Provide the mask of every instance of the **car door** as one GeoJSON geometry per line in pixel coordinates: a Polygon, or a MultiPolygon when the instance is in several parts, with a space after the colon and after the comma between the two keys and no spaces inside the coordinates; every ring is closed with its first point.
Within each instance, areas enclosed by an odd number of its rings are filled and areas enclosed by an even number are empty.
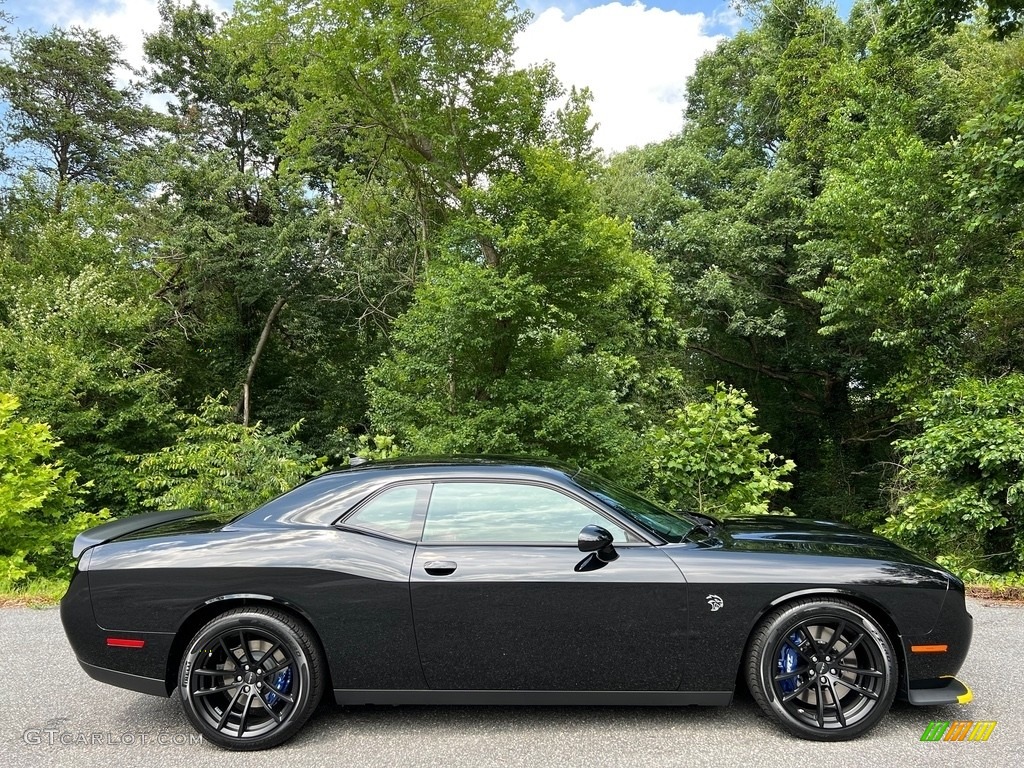
{"type": "Polygon", "coordinates": [[[526,482],[437,481],[433,488],[421,540],[417,546],[410,578],[414,625],[424,675],[430,689],[445,690],[626,691],[675,690],[680,686],[686,618],[686,583],[677,567],[660,549],[627,532],[590,503],[564,489],[526,482]],[[618,559],[581,569],[588,556],[576,547],[580,529],[593,522],[612,532],[618,559]]]}

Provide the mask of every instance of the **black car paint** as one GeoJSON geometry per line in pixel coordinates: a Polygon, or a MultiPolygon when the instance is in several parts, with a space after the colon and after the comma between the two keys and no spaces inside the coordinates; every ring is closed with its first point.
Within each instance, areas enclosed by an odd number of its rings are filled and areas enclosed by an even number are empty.
{"type": "Polygon", "coordinates": [[[586,690],[615,691],[679,690],[683,679],[686,620],[686,584],[676,565],[658,549],[646,544],[619,546],[619,558],[596,571],[576,571],[574,566],[586,557],[573,547],[540,546],[432,545],[418,547],[411,574],[411,596],[418,647],[426,683],[431,689],[586,690]],[[458,563],[457,570],[445,578],[431,577],[423,568],[424,562],[446,558],[458,563]],[[637,642],[637,631],[642,627],[644,642],[637,642]]]}
{"type": "Polygon", "coordinates": [[[547,466],[492,461],[371,465],[326,475],[223,526],[211,518],[141,516],[109,542],[98,528],[82,536],[86,549],[61,608],[65,629],[82,666],[94,677],[142,692],[167,695],[173,690],[182,647],[204,621],[229,606],[273,603],[306,619],[322,642],[337,702],[726,703],[731,699],[747,637],[760,619],[779,603],[803,595],[841,595],[870,611],[890,635],[901,656],[903,694],[958,671],[971,640],[962,584],[938,567],[885,540],[840,526],[782,517],[739,519],[720,525],[709,539],[668,544],[632,524],[574,482],[570,472],[547,466]],[[588,572],[573,568],[586,556],[573,546],[422,544],[345,528],[344,517],[364,500],[393,483],[453,480],[500,480],[548,485],[577,498],[636,535],[636,543],[616,545],[620,558],[588,572]],[[112,635],[145,639],[143,649],[110,648],[105,642],[112,635]],[[908,651],[915,643],[946,643],[949,653],[924,655],[908,651]],[[443,577],[425,572],[427,561],[454,561],[458,568],[443,577]]]}

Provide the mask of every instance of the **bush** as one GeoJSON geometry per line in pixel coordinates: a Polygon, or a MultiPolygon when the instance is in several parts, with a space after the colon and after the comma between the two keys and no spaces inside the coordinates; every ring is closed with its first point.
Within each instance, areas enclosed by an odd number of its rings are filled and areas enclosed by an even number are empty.
{"type": "Polygon", "coordinates": [[[665,424],[650,431],[645,440],[651,477],[649,488],[651,494],[666,502],[693,512],[723,516],[767,512],[771,494],[791,489],[791,483],[780,479],[795,468],[794,462],[771,453],[765,446],[771,436],[759,431],[755,423],[756,409],[746,400],[746,392],[720,384],[708,389],[710,400],[689,403],[681,409],[673,411],[665,424]]]}
{"type": "Polygon", "coordinates": [[[52,435],[49,425],[15,417],[20,404],[16,396],[0,392],[0,582],[5,590],[17,587],[29,577],[64,576],[72,566],[70,550],[74,537],[80,532],[109,518],[106,510],[91,514],[82,510],[81,488],[77,485],[77,474],[51,458],[61,442],[52,435]]]}
{"type": "Polygon", "coordinates": [[[953,559],[961,570],[974,568],[981,572],[1024,571],[1024,375],[1014,374],[990,381],[968,378],[923,398],[905,412],[901,418],[917,427],[917,435],[894,444],[903,457],[893,487],[892,515],[879,530],[931,555],[943,554],[953,559]]]}
{"type": "Polygon", "coordinates": [[[234,409],[224,404],[224,395],[219,399],[207,398],[198,414],[178,417],[183,429],[175,444],[158,452],[138,457],[138,488],[150,495],[143,504],[158,508],[191,508],[218,513],[233,514],[252,509],[269,499],[290,489],[308,477],[323,470],[324,461],[309,454],[295,438],[299,423],[286,433],[278,433],[264,428],[260,423],[247,427],[236,421],[234,409]]]}

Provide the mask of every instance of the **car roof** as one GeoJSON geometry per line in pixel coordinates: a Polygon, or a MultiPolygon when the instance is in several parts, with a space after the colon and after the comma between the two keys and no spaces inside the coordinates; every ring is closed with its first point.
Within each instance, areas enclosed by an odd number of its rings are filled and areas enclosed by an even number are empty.
{"type": "Polygon", "coordinates": [[[349,506],[376,489],[395,482],[457,477],[461,479],[511,479],[545,481],[561,486],[569,482],[580,471],[557,462],[531,458],[486,455],[482,456],[453,456],[439,457],[421,456],[382,461],[373,461],[356,466],[323,473],[234,521],[235,525],[274,520],[291,523],[327,525],[337,518],[339,509],[349,506]]]}
{"type": "Polygon", "coordinates": [[[540,476],[551,476],[572,477],[579,473],[578,468],[553,460],[519,456],[491,455],[456,455],[454,456],[413,456],[380,461],[369,461],[355,466],[337,470],[326,474],[344,475],[348,473],[382,471],[400,473],[431,475],[458,473],[476,474],[471,470],[479,469],[481,474],[493,476],[496,470],[505,471],[514,475],[533,474],[540,476]]]}

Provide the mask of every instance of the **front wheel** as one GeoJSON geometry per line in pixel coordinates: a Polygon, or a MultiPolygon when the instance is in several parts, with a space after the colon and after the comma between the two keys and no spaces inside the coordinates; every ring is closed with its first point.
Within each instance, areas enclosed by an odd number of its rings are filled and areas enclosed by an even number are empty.
{"type": "Polygon", "coordinates": [[[204,738],[217,745],[231,750],[256,750],[277,746],[292,737],[303,725],[317,706],[323,690],[323,662],[319,647],[309,628],[289,615],[273,610],[258,608],[244,608],[225,612],[208,623],[193,638],[181,662],[178,686],[185,714],[204,738]]]}
{"type": "Polygon", "coordinates": [[[895,695],[898,675],[892,645],[881,628],[866,612],[846,601],[829,598],[800,600],[782,607],[765,618],[752,636],[746,667],[747,683],[755,700],[763,710],[789,732],[801,738],[822,741],[841,741],[859,736],[874,726],[888,711],[895,695]]]}

